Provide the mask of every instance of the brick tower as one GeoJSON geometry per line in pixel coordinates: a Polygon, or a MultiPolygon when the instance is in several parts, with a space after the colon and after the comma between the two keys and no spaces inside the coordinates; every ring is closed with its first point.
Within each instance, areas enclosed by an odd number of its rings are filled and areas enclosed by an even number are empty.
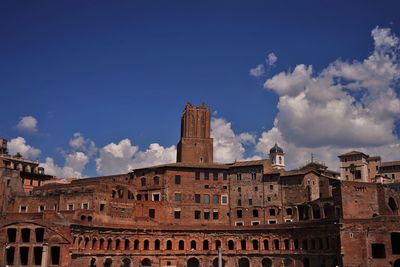
{"type": "Polygon", "coordinates": [[[178,147],[177,154],[177,162],[200,163],[213,163],[213,140],[210,136],[210,110],[207,105],[195,106],[189,103],[186,105],[181,118],[181,135],[180,140],[177,146],[178,147]]]}

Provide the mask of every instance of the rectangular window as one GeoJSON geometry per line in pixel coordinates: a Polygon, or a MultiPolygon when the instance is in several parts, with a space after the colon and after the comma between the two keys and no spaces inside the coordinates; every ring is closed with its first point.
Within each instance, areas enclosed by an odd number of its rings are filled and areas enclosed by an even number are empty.
{"type": "Polygon", "coordinates": [[[218,180],[218,172],[213,172],[213,180],[216,181],[218,180]]]}
{"type": "Polygon", "coordinates": [[[254,225],[259,225],[260,223],[260,221],[253,221],[252,220],[251,225],[256,226],[254,225]]]}
{"type": "Polygon", "coordinates": [[[82,209],[86,209],[85,210],[89,209],[89,203],[83,203],[82,205],[82,209]]]}
{"type": "Polygon", "coordinates": [[[249,205],[253,205],[252,199],[248,199],[248,201],[249,205]]]}
{"type": "Polygon", "coordinates": [[[194,210],[194,218],[197,220],[199,220],[201,216],[201,211],[196,210],[195,212],[194,210]]]}
{"type": "Polygon", "coordinates": [[[27,206],[23,205],[20,205],[20,213],[26,213],[28,210],[27,206]]]}
{"type": "Polygon", "coordinates": [[[181,185],[181,176],[179,175],[175,175],[175,184],[179,185],[180,183],[181,185]]]}
{"type": "Polygon", "coordinates": [[[208,211],[204,211],[204,218],[205,220],[209,220],[210,218],[210,212],[208,211]]]}
{"type": "Polygon", "coordinates": [[[105,204],[101,203],[100,206],[100,211],[104,211],[105,207],[105,204]]]}
{"type": "Polygon", "coordinates": [[[237,205],[240,206],[242,206],[242,200],[240,199],[237,200],[237,205]]]}
{"type": "Polygon", "coordinates": [[[268,224],[276,224],[276,220],[268,220],[268,224]]]}
{"type": "Polygon", "coordinates": [[[149,217],[154,219],[155,217],[155,209],[149,209],[149,217]]]}
{"type": "Polygon", "coordinates": [[[175,212],[174,210],[174,218],[176,219],[180,219],[181,217],[181,211],[176,210],[175,212]]]}
{"type": "Polygon", "coordinates": [[[271,185],[269,186],[270,190],[273,190],[273,185],[271,185]]]}
{"type": "Polygon", "coordinates": [[[73,209],[74,211],[74,204],[68,204],[67,209],[68,210],[72,211],[73,209]]]}
{"type": "Polygon", "coordinates": [[[225,205],[228,204],[228,195],[222,195],[221,198],[221,203],[225,205]]]}
{"type": "Polygon", "coordinates": [[[219,218],[219,212],[214,210],[213,213],[213,220],[218,220],[219,218]]]}
{"type": "Polygon", "coordinates": [[[206,204],[210,204],[210,195],[206,194],[205,196],[204,194],[204,203],[206,204]]]}
{"type": "Polygon", "coordinates": [[[372,245],[371,243],[372,257],[373,258],[386,258],[385,247],[385,245],[380,243],[373,243],[372,245]]]}
{"type": "Polygon", "coordinates": [[[39,205],[38,208],[38,212],[43,212],[45,210],[45,206],[43,205],[39,205]]]}
{"type": "Polygon", "coordinates": [[[181,202],[181,193],[175,193],[175,197],[173,198],[175,198],[175,202],[181,202]]]}
{"type": "Polygon", "coordinates": [[[391,240],[392,254],[396,255],[400,254],[400,233],[392,232],[391,235],[391,240]]]}
{"type": "Polygon", "coordinates": [[[196,180],[200,180],[200,172],[196,171],[195,174],[195,178],[196,180]]]}
{"type": "Polygon", "coordinates": [[[237,176],[237,181],[241,181],[241,174],[239,173],[235,176],[237,176]]]}
{"type": "Polygon", "coordinates": [[[227,173],[223,173],[223,180],[227,180],[228,176],[228,174],[227,173]]]}
{"type": "Polygon", "coordinates": [[[243,215],[242,210],[237,210],[237,218],[242,218],[243,215]]]}
{"type": "Polygon", "coordinates": [[[275,210],[276,209],[269,209],[269,215],[271,216],[275,216],[276,215],[275,210]]]}
{"type": "Polygon", "coordinates": [[[51,264],[54,265],[59,265],[60,263],[60,247],[51,247],[51,264]]]}
{"type": "Polygon", "coordinates": [[[256,180],[256,173],[251,173],[251,176],[252,180],[256,180]]]}
{"type": "Polygon", "coordinates": [[[153,193],[152,196],[152,201],[160,201],[160,193],[153,193]]]}
{"type": "Polygon", "coordinates": [[[238,226],[242,226],[245,224],[241,221],[239,221],[234,223],[236,224],[234,225],[238,226]]]}
{"type": "Polygon", "coordinates": [[[204,178],[205,180],[209,180],[209,172],[207,171],[205,172],[204,173],[204,178]]]}
{"type": "Polygon", "coordinates": [[[219,195],[213,195],[213,204],[219,204],[219,195]]]}
{"type": "Polygon", "coordinates": [[[195,194],[195,203],[200,203],[200,197],[201,199],[200,195],[201,194],[195,194]]]}

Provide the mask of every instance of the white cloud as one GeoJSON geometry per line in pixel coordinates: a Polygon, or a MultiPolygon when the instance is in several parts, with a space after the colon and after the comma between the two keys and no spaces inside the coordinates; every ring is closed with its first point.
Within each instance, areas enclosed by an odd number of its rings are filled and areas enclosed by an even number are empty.
{"type": "Polygon", "coordinates": [[[265,73],[265,69],[263,64],[260,64],[255,67],[256,68],[251,68],[249,72],[250,75],[256,77],[258,77],[264,74],[265,73]]]}
{"type": "Polygon", "coordinates": [[[378,153],[388,160],[397,153],[400,145],[399,137],[395,133],[395,128],[400,118],[400,100],[397,87],[400,77],[399,54],[399,39],[391,33],[390,29],[382,29],[377,27],[371,33],[375,46],[374,51],[363,61],[349,61],[337,60],[319,73],[314,73],[312,66],[299,65],[292,71],[279,73],[266,81],[264,87],[275,92],[279,95],[278,112],[273,128],[263,133],[258,141],[257,150],[265,155],[274,142],[278,141],[285,149],[290,167],[296,167],[310,158],[311,152],[331,166],[337,166],[337,155],[349,149],[361,150],[374,155],[378,153]]]}
{"type": "Polygon", "coordinates": [[[271,53],[269,53],[266,59],[266,63],[268,66],[272,66],[277,62],[278,58],[272,51],[271,53]]]}
{"type": "Polygon", "coordinates": [[[245,148],[245,144],[255,144],[255,136],[251,134],[247,133],[242,133],[238,135],[233,131],[231,124],[222,118],[212,118],[211,125],[212,130],[211,133],[212,138],[214,138],[214,162],[225,163],[233,162],[236,160],[240,160],[244,159],[245,148]]]}
{"type": "Polygon", "coordinates": [[[83,174],[82,173],[89,161],[89,159],[84,153],[80,152],[75,152],[77,153],[69,154],[65,159],[65,165],[62,167],[58,166],[51,157],[47,157],[45,162],[40,165],[45,168],[45,173],[60,178],[82,178],[83,174]]]}
{"type": "Polygon", "coordinates": [[[31,146],[27,144],[26,145],[26,140],[22,137],[18,137],[13,139],[8,142],[8,148],[10,155],[14,155],[18,153],[19,153],[24,157],[30,159],[36,159],[39,155],[41,152],[40,150],[31,146]]]}
{"type": "Polygon", "coordinates": [[[97,153],[98,149],[94,141],[90,140],[89,138],[85,138],[81,133],[74,133],[72,138],[70,139],[69,143],[70,149],[74,152],[80,151],[86,153],[91,159],[97,153]]]}
{"type": "Polygon", "coordinates": [[[112,143],[109,144],[100,149],[99,157],[95,159],[97,172],[102,175],[107,175],[111,174],[124,173],[131,171],[132,169],[150,166],[159,164],[175,162],[176,160],[176,150],[175,146],[166,147],[166,148],[156,143],[150,144],[149,148],[144,151],[140,151],[138,146],[133,145],[129,139],[123,139],[118,144],[112,143]]]}
{"type": "Polygon", "coordinates": [[[32,116],[25,116],[24,118],[23,116],[17,125],[17,129],[21,131],[30,132],[37,132],[37,123],[38,125],[37,119],[32,116]]]}

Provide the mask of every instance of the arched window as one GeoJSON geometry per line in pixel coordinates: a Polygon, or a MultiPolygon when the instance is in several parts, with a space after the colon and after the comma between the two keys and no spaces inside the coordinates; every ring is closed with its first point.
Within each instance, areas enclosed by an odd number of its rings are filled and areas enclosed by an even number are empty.
{"type": "Polygon", "coordinates": [[[104,263],[104,267],[111,267],[112,265],[112,259],[111,258],[107,258],[104,263]]]}
{"type": "Polygon", "coordinates": [[[398,208],[396,202],[393,197],[389,197],[388,204],[390,208],[392,211],[392,212],[396,212],[398,208]]]}
{"type": "Polygon", "coordinates": [[[87,248],[89,241],[89,237],[86,237],[85,240],[84,244],[84,248],[87,248]]]}
{"type": "Polygon", "coordinates": [[[158,176],[154,176],[153,179],[153,184],[155,185],[159,185],[160,181],[160,178],[158,176]]]}
{"type": "Polygon", "coordinates": [[[259,211],[257,209],[253,209],[253,217],[258,218],[259,216],[259,211]]]}
{"type": "Polygon", "coordinates": [[[108,239],[107,242],[107,250],[111,250],[112,248],[112,239],[108,239]]]}
{"type": "Polygon", "coordinates": [[[200,263],[198,259],[194,258],[190,258],[187,262],[187,267],[200,267],[200,263]]]}
{"type": "Polygon", "coordinates": [[[96,258],[91,258],[90,265],[90,267],[96,267],[97,266],[96,263],[96,258]]]}
{"type": "Polygon", "coordinates": [[[230,250],[234,250],[234,241],[233,240],[229,240],[228,243],[228,249],[230,250]]]}
{"type": "Polygon", "coordinates": [[[270,267],[274,266],[272,264],[272,260],[269,258],[264,258],[262,261],[262,267],[270,267]]]}
{"type": "Polygon", "coordinates": [[[245,258],[240,258],[238,262],[238,266],[241,267],[250,267],[250,264],[249,259],[245,258]]]}
{"type": "MultiPolygon", "coordinates": [[[[219,266],[218,263],[218,258],[215,258],[213,261],[212,267],[218,267],[219,266]]],[[[222,260],[222,267],[225,267],[226,266],[226,262],[223,258],[222,260]]]]}
{"type": "Polygon", "coordinates": [[[134,240],[134,250],[139,250],[139,240],[135,239],[137,240],[134,240]]]}
{"type": "Polygon", "coordinates": [[[293,243],[294,243],[294,249],[298,250],[299,248],[299,243],[298,239],[295,239],[293,243]]]}
{"type": "Polygon", "coordinates": [[[100,250],[104,249],[104,240],[102,237],[100,240],[100,245],[99,246],[100,250]]]}
{"type": "Polygon", "coordinates": [[[166,250],[172,250],[172,241],[170,240],[168,240],[166,244],[166,250]]]}
{"type": "Polygon", "coordinates": [[[130,242],[127,238],[124,243],[124,250],[129,250],[130,248],[130,242]]]}
{"type": "Polygon", "coordinates": [[[85,221],[86,220],[86,216],[85,215],[81,215],[81,221],[85,221]]]}
{"type": "Polygon", "coordinates": [[[287,238],[286,240],[285,238],[284,243],[285,250],[289,250],[290,248],[289,244],[289,240],[287,238]]]}
{"type": "Polygon", "coordinates": [[[144,245],[143,249],[145,250],[149,250],[149,240],[144,240],[144,245]]]}
{"type": "Polygon", "coordinates": [[[192,240],[190,244],[190,249],[192,250],[196,250],[196,241],[194,240],[192,240]]]}
{"type": "Polygon", "coordinates": [[[137,199],[138,201],[142,200],[142,195],[140,194],[137,195],[137,199]]]}
{"type": "Polygon", "coordinates": [[[121,267],[131,267],[131,260],[129,258],[125,258],[122,260],[122,264],[121,267]]]}
{"type": "Polygon", "coordinates": [[[98,248],[96,246],[97,244],[97,240],[98,239],[94,238],[92,240],[92,248],[93,250],[98,248]]]}
{"type": "Polygon", "coordinates": [[[279,250],[280,248],[279,244],[279,240],[275,239],[273,242],[274,244],[274,248],[275,250],[279,250]]]}
{"type": "Polygon", "coordinates": [[[141,179],[141,186],[146,186],[146,179],[147,178],[143,177],[141,179]]]}
{"type": "Polygon", "coordinates": [[[178,244],[178,249],[180,250],[184,250],[184,241],[182,240],[180,240],[178,244]]]}
{"type": "Polygon", "coordinates": [[[246,240],[241,240],[241,250],[246,250],[247,249],[246,246],[246,240]]]}
{"type": "Polygon", "coordinates": [[[208,240],[204,240],[203,243],[203,250],[209,250],[209,241],[208,240]]]}
{"type": "Polygon", "coordinates": [[[219,240],[215,240],[215,249],[218,250],[219,248],[223,248],[221,246],[221,241],[219,240]]]}
{"type": "Polygon", "coordinates": [[[156,239],[154,245],[154,249],[156,250],[160,250],[160,240],[158,239],[156,239]]]}
{"type": "Polygon", "coordinates": [[[120,243],[121,243],[119,239],[117,239],[116,242],[115,246],[116,250],[119,250],[120,248],[120,243]]]}
{"type": "Polygon", "coordinates": [[[151,262],[150,259],[146,258],[142,260],[141,265],[141,266],[145,267],[144,266],[148,267],[146,266],[151,266],[151,262]]]}
{"type": "Polygon", "coordinates": [[[263,240],[264,250],[269,250],[269,244],[268,240],[263,240]]]}
{"type": "Polygon", "coordinates": [[[258,250],[259,248],[259,244],[258,240],[252,240],[253,250],[258,250]]]}

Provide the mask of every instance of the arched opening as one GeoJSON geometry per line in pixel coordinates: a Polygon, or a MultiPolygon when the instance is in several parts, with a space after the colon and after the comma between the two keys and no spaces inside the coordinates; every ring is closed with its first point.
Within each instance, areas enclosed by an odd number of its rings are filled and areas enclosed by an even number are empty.
{"type": "Polygon", "coordinates": [[[203,250],[209,250],[209,241],[208,240],[204,240],[203,243],[203,250]]]}
{"type": "Polygon", "coordinates": [[[130,242],[127,238],[124,243],[124,250],[129,250],[130,248],[130,242]]]}
{"type": "Polygon", "coordinates": [[[152,266],[151,263],[150,259],[146,258],[141,261],[141,266],[143,267],[152,266]]]}
{"type": "Polygon", "coordinates": [[[112,239],[108,239],[107,244],[107,250],[111,250],[112,248],[112,239]]]}
{"type": "Polygon", "coordinates": [[[200,267],[200,264],[198,259],[196,258],[190,258],[187,262],[187,267],[200,267]]]}
{"type": "Polygon", "coordinates": [[[327,203],[327,204],[324,205],[324,210],[325,218],[330,219],[334,219],[335,217],[335,210],[333,206],[333,205],[327,203]]]}
{"type": "Polygon", "coordinates": [[[304,258],[303,261],[303,267],[310,267],[310,260],[308,258],[304,258]]]}
{"type": "Polygon", "coordinates": [[[254,250],[258,250],[259,248],[259,244],[258,240],[252,240],[253,251],[254,250]]]}
{"type": "Polygon", "coordinates": [[[86,220],[86,216],[85,215],[81,215],[81,221],[85,221],[86,220]]]}
{"type": "Polygon", "coordinates": [[[317,205],[312,205],[313,219],[320,219],[321,217],[320,207],[317,205]]]}
{"type": "Polygon", "coordinates": [[[192,250],[196,250],[196,241],[194,240],[192,240],[190,244],[190,249],[192,250]]]}
{"type": "Polygon", "coordinates": [[[215,240],[215,249],[218,250],[220,248],[222,248],[221,243],[221,241],[219,240],[215,240]]]}
{"type": "Polygon", "coordinates": [[[172,250],[172,241],[170,240],[168,240],[166,244],[166,250],[172,250]]]}
{"type": "Polygon", "coordinates": [[[92,240],[92,248],[93,250],[98,248],[96,246],[97,244],[97,240],[98,239],[94,238],[92,240]]]}
{"type": "Polygon", "coordinates": [[[156,239],[154,245],[154,249],[156,250],[160,250],[160,240],[158,239],[156,239]]]}
{"type": "Polygon", "coordinates": [[[112,265],[112,259],[111,258],[107,258],[104,263],[104,267],[111,267],[112,265]]]}
{"type": "Polygon", "coordinates": [[[134,240],[134,250],[139,250],[139,240],[135,239],[137,240],[134,240]]]}
{"type": "Polygon", "coordinates": [[[104,240],[102,237],[100,240],[100,244],[99,248],[102,249],[104,249],[104,240]]]}
{"type": "Polygon", "coordinates": [[[120,245],[121,241],[118,239],[117,238],[115,246],[116,250],[120,250],[120,247],[121,243],[120,245]]]}
{"type": "Polygon", "coordinates": [[[229,240],[228,243],[228,249],[230,250],[234,250],[234,241],[233,240],[229,240]]]}
{"type": "Polygon", "coordinates": [[[248,259],[246,258],[240,258],[238,262],[238,267],[250,267],[250,263],[248,259]]]}
{"type": "Polygon", "coordinates": [[[398,259],[393,263],[393,267],[400,267],[400,259],[398,259]]]}
{"type": "Polygon", "coordinates": [[[178,249],[180,250],[184,250],[184,241],[182,240],[180,240],[178,244],[178,249]]]}
{"type": "Polygon", "coordinates": [[[96,258],[91,258],[90,263],[90,267],[97,267],[96,262],[96,258]]]}
{"type": "Polygon", "coordinates": [[[241,240],[241,250],[246,250],[246,240],[241,240]]]}
{"type": "MultiPolygon", "coordinates": [[[[212,265],[214,266],[212,267],[218,267],[218,258],[215,258],[213,261],[212,265]]],[[[222,260],[222,267],[225,267],[226,266],[226,262],[223,258],[222,260]]]]}
{"type": "Polygon", "coordinates": [[[154,176],[153,179],[154,186],[155,185],[159,185],[160,181],[160,178],[158,176],[154,176]]]}
{"type": "Polygon", "coordinates": [[[131,260],[128,258],[124,258],[122,261],[121,267],[131,267],[131,260]]]}
{"type": "Polygon", "coordinates": [[[272,267],[272,263],[273,264],[271,259],[269,258],[264,258],[262,261],[262,267],[272,267]]]}
{"type": "Polygon", "coordinates": [[[144,240],[144,245],[143,249],[145,250],[149,250],[149,240],[144,240]]]}
{"type": "Polygon", "coordinates": [[[393,197],[389,197],[388,204],[390,208],[392,211],[392,212],[396,212],[398,209],[396,202],[393,197]]]}
{"type": "Polygon", "coordinates": [[[264,250],[269,250],[269,244],[268,240],[263,240],[264,250]]]}
{"type": "Polygon", "coordinates": [[[290,248],[289,240],[287,239],[285,239],[284,242],[284,248],[285,250],[289,250],[290,248]]]}
{"type": "Polygon", "coordinates": [[[279,250],[280,249],[279,246],[279,240],[275,239],[273,242],[274,244],[274,248],[275,250],[279,250]]]}
{"type": "Polygon", "coordinates": [[[85,237],[84,246],[85,250],[86,249],[89,243],[89,237],[85,237]]]}

